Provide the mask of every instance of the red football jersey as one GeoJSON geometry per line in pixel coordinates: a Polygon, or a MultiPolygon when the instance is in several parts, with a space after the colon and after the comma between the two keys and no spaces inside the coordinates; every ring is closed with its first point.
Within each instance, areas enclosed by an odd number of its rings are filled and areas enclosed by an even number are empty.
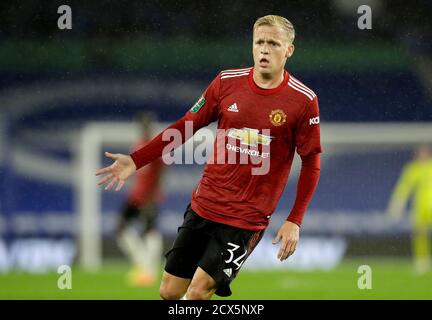
{"type": "MultiPolygon", "coordinates": [[[[192,209],[207,219],[245,229],[260,230],[266,227],[287,182],[294,155],[296,149],[301,156],[321,152],[318,102],[315,93],[285,71],[283,82],[275,89],[263,89],[257,86],[253,79],[253,68],[222,71],[203,93],[204,103],[195,113],[193,108],[187,113],[187,120],[193,120],[195,127],[198,122],[200,127],[218,119],[218,129],[225,129],[229,137],[231,129],[235,129],[234,135],[238,136],[236,148],[230,147],[234,144],[226,138],[226,153],[238,153],[254,144],[258,145],[258,151],[248,156],[253,157],[263,157],[263,162],[267,153],[270,161],[268,174],[253,175],[251,169],[258,166],[250,162],[246,164],[237,163],[239,158],[236,154],[236,163],[217,164],[217,159],[206,165],[202,178],[192,196],[192,209]],[[266,140],[270,140],[268,152],[263,152],[266,140]],[[261,144],[254,140],[263,140],[261,144]],[[266,130],[268,134],[261,134],[266,130]]],[[[215,143],[214,149],[218,151],[222,148],[217,148],[215,143]]]]}
{"type": "MultiPolygon", "coordinates": [[[[168,128],[177,128],[185,136],[184,121],[193,121],[193,132],[214,121],[218,121],[218,128],[221,132],[215,142],[213,155],[209,159],[200,182],[192,194],[192,207],[200,216],[213,221],[249,230],[263,230],[267,225],[287,182],[295,151],[302,157],[322,152],[320,141],[319,112],[318,101],[314,92],[285,71],[283,82],[275,89],[265,89],[258,87],[253,80],[253,68],[225,70],[221,72],[204,92],[202,96],[184,117],[168,128]]],[[[161,155],[161,135],[145,148],[131,155],[138,168],[161,155]]]]}

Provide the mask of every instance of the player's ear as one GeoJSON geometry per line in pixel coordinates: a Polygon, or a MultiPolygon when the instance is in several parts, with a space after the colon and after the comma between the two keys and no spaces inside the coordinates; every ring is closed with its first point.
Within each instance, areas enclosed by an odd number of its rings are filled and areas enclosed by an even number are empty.
{"type": "Polygon", "coordinates": [[[290,58],[293,55],[295,48],[294,44],[290,43],[292,44],[289,44],[286,52],[286,58],[290,58]]]}

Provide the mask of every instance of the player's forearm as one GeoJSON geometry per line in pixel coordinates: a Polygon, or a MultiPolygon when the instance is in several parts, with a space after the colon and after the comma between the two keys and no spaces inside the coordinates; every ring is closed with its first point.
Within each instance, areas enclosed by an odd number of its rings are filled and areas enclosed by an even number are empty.
{"type": "MultiPolygon", "coordinates": [[[[189,120],[186,115],[171,125],[163,131],[157,136],[144,146],[138,150],[130,154],[137,168],[137,170],[162,156],[162,155],[170,152],[181,145],[187,141],[191,136],[186,136],[186,128],[185,123],[189,120]],[[181,135],[181,140],[175,139],[173,140],[163,139],[164,135],[168,130],[173,130],[181,135]],[[169,144],[170,144],[170,148],[164,148],[169,144]]],[[[193,123],[192,136],[199,128],[196,123],[193,123]]],[[[169,134],[168,136],[173,136],[169,134]]]]}
{"type": "Polygon", "coordinates": [[[301,224],[308,205],[312,197],[318,183],[320,175],[320,154],[314,154],[302,158],[302,166],[297,187],[297,194],[295,202],[290,214],[286,220],[290,221],[300,226],[301,224]]]}
{"type": "Polygon", "coordinates": [[[406,205],[413,189],[413,185],[410,180],[405,176],[403,176],[398,183],[392,196],[392,201],[397,202],[403,207],[406,205]]]}

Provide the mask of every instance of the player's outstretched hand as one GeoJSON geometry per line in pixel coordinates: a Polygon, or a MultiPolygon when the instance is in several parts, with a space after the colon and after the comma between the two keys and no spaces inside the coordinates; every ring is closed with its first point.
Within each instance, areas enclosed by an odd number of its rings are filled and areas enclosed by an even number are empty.
{"type": "Polygon", "coordinates": [[[136,170],[136,166],[133,160],[129,155],[119,154],[112,154],[106,151],[104,155],[114,160],[115,160],[113,164],[107,167],[102,168],[96,172],[96,176],[106,174],[98,183],[98,185],[101,185],[109,181],[109,182],[105,188],[105,190],[110,190],[117,184],[115,191],[120,191],[128,177],[134,174],[136,170]]]}
{"type": "Polygon", "coordinates": [[[297,244],[299,240],[299,229],[300,229],[298,225],[289,221],[285,221],[283,225],[280,228],[274,240],[273,239],[273,244],[277,244],[282,240],[281,246],[279,251],[277,257],[281,261],[285,260],[295,252],[297,244]]]}

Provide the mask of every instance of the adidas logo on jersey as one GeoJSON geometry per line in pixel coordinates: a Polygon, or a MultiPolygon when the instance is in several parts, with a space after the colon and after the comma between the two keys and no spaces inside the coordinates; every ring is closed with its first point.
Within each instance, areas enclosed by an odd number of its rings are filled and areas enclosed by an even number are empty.
{"type": "Polygon", "coordinates": [[[223,272],[230,278],[232,275],[232,268],[226,268],[228,269],[224,269],[223,272]]]}
{"type": "Polygon", "coordinates": [[[227,108],[227,111],[234,112],[239,112],[238,107],[237,109],[237,104],[235,103],[231,105],[227,108]]]}

